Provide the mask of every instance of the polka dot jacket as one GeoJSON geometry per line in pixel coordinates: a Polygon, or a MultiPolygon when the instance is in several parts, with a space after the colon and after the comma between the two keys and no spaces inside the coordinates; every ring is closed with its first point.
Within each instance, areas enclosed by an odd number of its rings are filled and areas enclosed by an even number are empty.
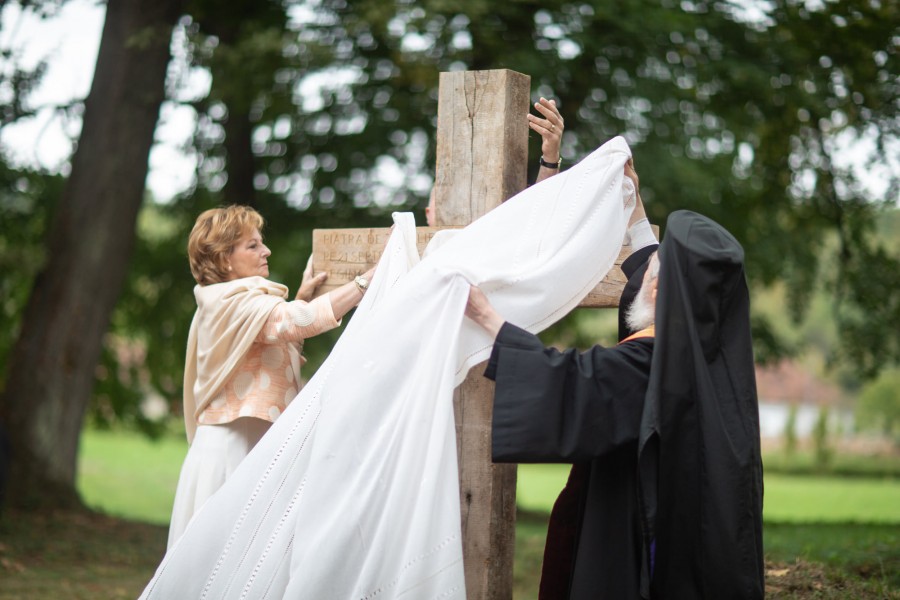
{"type": "Polygon", "coordinates": [[[274,422],[291,402],[301,389],[300,368],[305,361],[301,354],[304,339],[329,330],[339,325],[334,316],[328,294],[308,302],[296,301],[279,303],[272,311],[247,353],[221,389],[198,417],[197,422],[201,425],[208,425],[229,423],[240,417],[252,417],[274,422]]]}

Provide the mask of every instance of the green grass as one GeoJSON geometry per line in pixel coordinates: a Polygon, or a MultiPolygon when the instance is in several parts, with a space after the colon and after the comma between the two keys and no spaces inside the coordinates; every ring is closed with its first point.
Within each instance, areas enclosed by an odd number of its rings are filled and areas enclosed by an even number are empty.
{"type": "MultiPolygon", "coordinates": [[[[165,550],[167,528],[88,513],[68,512],[47,514],[6,513],[0,521],[0,600],[42,600],[62,598],[77,600],[122,600],[136,598],[151,577],[165,550]]],[[[836,600],[850,598],[857,600],[900,599],[900,525],[827,524],[823,525],[767,524],[764,531],[767,561],[767,599],[836,600]]],[[[547,519],[547,514],[522,511],[517,519],[514,600],[536,599],[547,519]]]]}
{"type": "Polygon", "coordinates": [[[187,452],[187,442],[183,436],[168,435],[154,441],[132,432],[84,430],[79,457],[78,491],[88,506],[111,515],[157,524],[168,524],[181,465],[187,452]]]}
{"type": "Polygon", "coordinates": [[[856,522],[865,523],[900,523],[900,479],[844,478],[811,476],[765,475],[764,517],[767,522],[824,523],[856,522]]]}
{"type": "MultiPolygon", "coordinates": [[[[766,473],[765,477],[764,518],[767,522],[811,522],[834,523],[847,522],[900,524],[900,479],[855,477],[849,478],[830,476],[791,476],[766,473]]],[[[567,465],[520,465],[517,498],[520,506],[531,511],[546,512],[550,510],[557,495],[565,484],[569,469],[567,465]]]]}
{"type": "MultiPolygon", "coordinates": [[[[766,562],[766,596],[768,600],[808,599],[827,600],[900,599],[900,524],[814,524],[766,523],[763,531],[766,562]]],[[[547,513],[520,511],[516,531],[516,553],[514,571],[514,599],[519,600],[535,598],[539,583],[542,553],[547,527],[547,513]]]]}
{"type": "Polygon", "coordinates": [[[542,512],[549,512],[556,498],[565,485],[571,467],[567,465],[547,464],[523,464],[518,466],[517,503],[519,507],[529,511],[542,512]]]}
{"type": "Polygon", "coordinates": [[[4,513],[0,523],[0,600],[135,600],[152,576],[165,551],[167,535],[167,527],[122,520],[83,511],[46,513],[4,513]]]}
{"type": "Polygon", "coordinates": [[[864,576],[885,576],[892,579],[895,589],[900,590],[900,525],[846,523],[810,524],[780,523],[766,523],[764,530],[764,542],[767,558],[774,561],[785,562],[801,557],[806,560],[820,562],[832,566],[844,565],[864,576]]]}
{"type": "MultiPolygon", "coordinates": [[[[182,436],[170,435],[154,442],[132,433],[87,430],[83,435],[79,466],[78,488],[88,506],[113,515],[159,524],[168,524],[178,473],[188,446],[182,436]]],[[[813,476],[793,476],[767,472],[765,476],[764,518],[768,522],[821,522],[900,523],[900,478],[813,476]]],[[[519,465],[518,506],[530,511],[548,512],[567,478],[569,467],[565,465],[519,465]]]]}
{"type": "Polygon", "coordinates": [[[536,598],[540,580],[544,545],[546,538],[548,523],[548,515],[544,513],[538,513],[520,510],[517,515],[516,532],[516,542],[513,581],[513,596],[516,600],[536,598]]]}
{"type": "MultiPolygon", "coordinates": [[[[106,513],[157,525],[128,522],[97,515],[16,516],[0,521],[0,599],[85,598],[108,600],[136,597],[149,579],[164,551],[166,532],[176,481],[187,446],[182,436],[170,435],[154,443],[132,433],[88,431],[83,435],[78,487],[89,506],[106,513]]],[[[896,478],[797,476],[766,472],[764,541],[767,561],[767,599],[900,598],[900,482],[896,478]]],[[[515,600],[536,598],[548,513],[570,470],[566,465],[521,465],[519,469],[518,502],[520,509],[516,529],[515,600]]]]}
{"type": "Polygon", "coordinates": [[[764,470],[767,474],[798,475],[828,475],[848,477],[882,478],[887,477],[900,478],[900,452],[878,455],[868,455],[846,452],[837,452],[832,454],[829,461],[824,465],[818,464],[813,451],[800,449],[789,455],[782,451],[771,451],[764,454],[763,459],[764,470]]]}
{"type": "MultiPolygon", "coordinates": [[[[764,544],[767,563],[767,598],[813,598],[822,599],[865,598],[900,598],[900,481],[896,478],[854,476],[850,478],[831,476],[796,476],[765,473],[764,544]]],[[[517,524],[516,562],[514,574],[515,598],[532,598],[539,582],[541,558],[546,531],[546,515],[567,480],[569,467],[564,465],[519,465],[517,499],[520,512],[517,524]]],[[[872,467],[860,461],[864,472],[871,472],[872,467]]]]}

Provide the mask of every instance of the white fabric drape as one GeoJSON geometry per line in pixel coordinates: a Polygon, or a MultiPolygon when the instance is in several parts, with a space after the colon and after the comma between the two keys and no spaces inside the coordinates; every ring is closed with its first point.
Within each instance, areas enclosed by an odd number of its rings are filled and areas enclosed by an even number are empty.
{"type": "Polygon", "coordinates": [[[161,564],[142,599],[300,599],[465,598],[452,392],[472,366],[488,358],[492,340],[463,316],[470,283],[481,286],[501,314],[514,323],[536,332],[564,316],[605,276],[618,255],[632,205],[622,201],[634,189],[624,184],[623,165],[631,154],[624,140],[616,137],[569,170],[528,189],[459,232],[419,263],[416,251],[414,223],[411,214],[394,214],[395,226],[370,289],[325,363],[217,494],[208,501],[161,564]]]}

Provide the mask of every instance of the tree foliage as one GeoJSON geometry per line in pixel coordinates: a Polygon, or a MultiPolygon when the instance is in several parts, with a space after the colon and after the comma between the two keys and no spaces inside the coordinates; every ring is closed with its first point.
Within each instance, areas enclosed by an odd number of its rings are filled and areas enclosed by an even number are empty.
{"type": "MultiPolygon", "coordinates": [[[[34,279],[46,261],[46,251],[44,235],[61,192],[63,178],[24,168],[13,168],[0,159],[0,220],[2,227],[0,238],[0,315],[5,326],[0,329],[0,365],[8,364],[10,351],[17,336],[22,317],[34,279]]],[[[3,368],[0,372],[0,390],[5,387],[7,371],[3,368]]]]}
{"type": "MultiPolygon", "coordinates": [[[[18,334],[22,316],[33,281],[46,259],[45,234],[61,192],[63,178],[45,173],[40,170],[12,164],[4,148],[0,148],[0,315],[5,326],[0,329],[0,366],[8,364],[9,354],[18,334]]],[[[0,50],[0,129],[35,114],[38,108],[33,99],[34,93],[42,81],[47,69],[47,60],[39,60],[31,67],[23,65],[22,48],[2,46],[0,50]]],[[[43,17],[52,17],[58,6],[58,2],[17,2],[21,8],[30,8],[43,17]]],[[[0,390],[5,388],[7,373],[4,367],[0,372],[0,390]]]]}
{"type": "MultiPolygon", "coordinates": [[[[184,244],[193,219],[202,210],[226,201],[253,204],[267,219],[273,278],[295,287],[309,251],[309,233],[313,227],[385,225],[389,211],[422,207],[432,184],[439,71],[508,68],[531,75],[534,96],[556,97],[567,123],[562,155],[569,165],[614,135],[623,134],[632,146],[651,220],[662,226],[670,210],[695,209],[721,222],[744,244],[752,286],[784,283],[788,292],[787,311],[797,320],[807,311],[813,290],[824,284],[838,302],[835,315],[844,344],[842,358],[869,375],[900,358],[900,339],[883,332],[900,330],[898,250],[874,241],[873,228],[897,200],[900,175],[889,166],[898,144],[898,4],[876,0],[840,0],[818,3],[777,0],[749,9],[741,2],[511,0],[503,3],[480,0],[301,0],[219,3],[196,0],[188,4],[173,41],[178,58],[170,69],[170,97],[182,97],[187,75],[198,70],[209,73],[210,91],[184,101],[195,109],[198,123],[189,148],[197,159],[197,186],[169,204],[145,206],[126,290],[114,313],[97,388],[95,417],[102,422],[125,417],[150,430],[153,426],[132,409],[148,388],[179,404],[184,342],[193,307],[184,244]],[[864,165],[883,165],[884,180],[866,186],[846,160],[850,148],[864,165]],[[120,348],[137,346],[130,359],[120,348]]],[[[753,324],[760,358],[792,350],[774,326],[758,317],[753,324]]],[[[306,344],[318,363],[333,336],[306,344]]],[[[532,157],[539,154],[539,139],[532,135],[532,157]]]]}
{"type": "MultiPolygon", "coordinates": [[[[782,279],[789,286],[788,310],[799,320],[819,280],[828,231],[838,234],[837,266],[826,282],[839,302],[837,317],[847,340],[846,357],[870,374],[900,356],[897,337],[879,336],[879,344],[864,343],[875,327],[900,323],[896,281],[897,256],[872,244],[870,234],[883,209],[898,199],[898,173],[876,183],[884,197],[873,197],[846,162],[846,148],[859,139],[872,145],[862,163],[885,164],[898,143],[897,22],[900,11],[895,4],[866,0],[845,0],[814,5],[787,1],[772,2],[767,14],[748,14],[743,3],[685,2],[545,2],[421,1],[397,2],[325,0],[288,4],[289,19],[274,18],[267,3],[242,27],[228,30],[228,45],[197,17],[186,39],[196,63],[213,73],[212,91],[196,106],[202,115],[196,144],[201,156],[201,180],[213,190],[230,180],[235,166],[225,160],[228,124],[236,113],[249,116],[253,129],[254,198],[267,193],[307,211],[319,207],[335,223],[354,216],[353,207],[411,207],[422,203],[430,189],[439,70],[509,68],[531,75],[535,94],[558,98],[568,125],[562,155],[575,161],[613,135],[623,134],[633,146],[651,219],[660,225],[674,208],[697,209],[724,224],[745,245],[752,282],[765,285],[782,279]],[[887,294],[876,296],[863,283],[874,279],[887,294]],[[387,170],[398,173],[398,182],[383,182],[387,170]]],[[[765,322],[755,321],[763,355],[787,350],[765,322]]]]}
{"type": "Polygon", "coordinates": [[[814,464],[820,472],[825,472],[831,462],[833,455],[833,451],[830,440],[829,423],[829,409],[826,407],[820,407],[812,432],[814,464]]]}
{"type": "Polygon", "coordinates": [[[883,372],[874,380],[865,386],[861,394],[856,413],[858,425],[863,429],[873,429],[894,440],[895,444],[900,445],[900,369],[891,369],[883,372]]]}

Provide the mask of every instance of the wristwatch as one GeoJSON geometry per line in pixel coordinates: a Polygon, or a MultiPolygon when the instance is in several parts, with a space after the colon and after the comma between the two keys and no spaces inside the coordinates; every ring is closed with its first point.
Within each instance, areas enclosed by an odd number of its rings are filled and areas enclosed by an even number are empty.
{"type": "Polygon", "coordinates": [[[541,156],[539,161],[541,166],[551,169],[557,169],[561,168],[561,164],[562,160],[561,155],[557,162],[549,162],[545,160],[543,156],[541,156]]]}
{"type": "Polygon", "coordinates": [[[369,285],[369,281],[364,277],[359,275],[354,278],[354,282],[357,287],[361,293],[365,293],[369,285]]]}

